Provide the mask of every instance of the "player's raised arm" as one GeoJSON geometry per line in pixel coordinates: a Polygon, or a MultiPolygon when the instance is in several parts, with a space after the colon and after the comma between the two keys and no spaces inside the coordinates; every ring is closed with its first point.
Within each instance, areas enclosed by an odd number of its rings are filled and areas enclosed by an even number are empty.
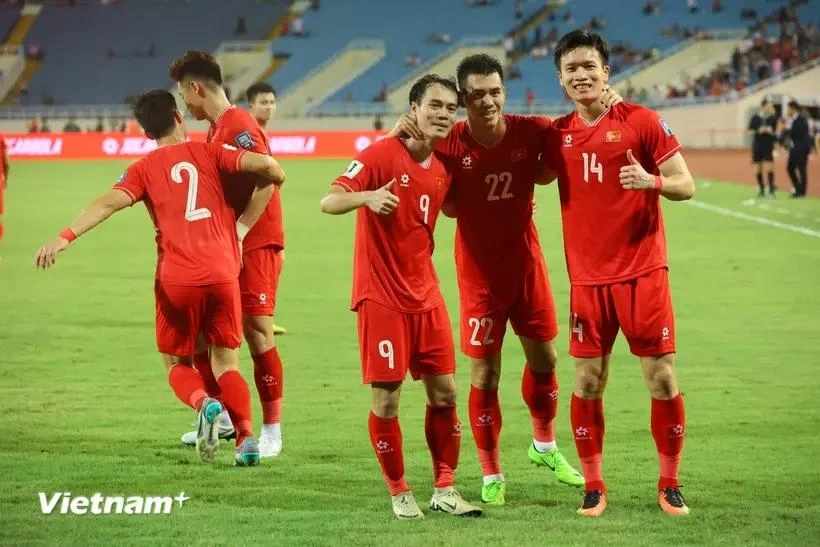
{"type": "Polygon", "coordinates": [[[103,222],[115,213],[132,204],[132,197],[127,193],[117,189],[112,189],[92,201],[73,223],[65,229],[52,241],[42,246],[37,253],[35,263],[38,268],[46,269],[54,265],[58,253],[62,251],[75,239],[103,222]]]}
{"type": "Polygon", "coordinates": [[[677,152],[659,166],[660,175],[653,175],[647,172],[634,156],[631,149],[626,152],[629,164],[620,169],[620,182],[625,190],[658,190],[662,196],[672,201],[682,201],[690,199],[694,195],[695,187],[692,176],[681,153],[677,152]]]}
{"type": "Polygon", "coordinates": [[[365,206],[375,213],[382,215],[387,215],[394,211],[399,203],[399,198],[389,190],[396,181],[392,180],[375,191],[350,192],[337,185],[332,186],[329,192],[320,202],[321,211],[327,214],[338,215],[347,213],[365,206]]]}

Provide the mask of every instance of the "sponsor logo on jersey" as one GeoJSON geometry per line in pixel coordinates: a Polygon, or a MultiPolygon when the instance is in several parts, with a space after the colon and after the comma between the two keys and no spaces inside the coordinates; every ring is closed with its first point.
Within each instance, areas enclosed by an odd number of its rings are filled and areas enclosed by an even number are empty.
{"type": "Polygon", "coordinates": [[[364,164],[357,160],[353,160],[349,165],[345,172],[344,171],[343,176],[352,180],[364,167],[364,164]]]}
{"type": "Polygon", "coordinates": [[[663,129],[666,136],[669,137],[673,136],[673,132],[671,128],[668,124],[664,119],[660,119],[660,124],[663,129]]]}

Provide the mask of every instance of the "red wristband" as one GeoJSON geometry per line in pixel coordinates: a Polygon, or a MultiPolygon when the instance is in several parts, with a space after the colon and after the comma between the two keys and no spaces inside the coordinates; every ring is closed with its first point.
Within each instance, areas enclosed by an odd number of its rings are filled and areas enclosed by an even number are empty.
{"type": "Polygon", "coordinates": [[[73,241],[77,238],[77,235],[69,228],[65,228],[65,229],[61,231],[58,235],[62,238],[67,240],[69,243],[73,241]]]}
{"type": "Polygon", "coordinates": [[[661,189],[662,185],[662,180],[661,176],[656,175],[654,178],[654,189],[659,190],[661,189]]]}

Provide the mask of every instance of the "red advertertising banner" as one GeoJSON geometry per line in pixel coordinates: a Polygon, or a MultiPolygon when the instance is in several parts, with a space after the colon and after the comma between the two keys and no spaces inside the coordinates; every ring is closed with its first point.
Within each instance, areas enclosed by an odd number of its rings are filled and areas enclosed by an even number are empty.
{"type": "MultiPolygon", "coordinates": [[[[6,141],[9,156],[15,159],[48,160],[53,159],[134,159],[156,149],[156,143],[142,135],[131,135],[120,133],[56,133],[44,134],[22,133],[3,134],[6,141]]],[[[267,132],[271,153],[278,157],[299,157],[348,159],[354,156],[374,142],[384,137],[386,133],[381,131],[325,131],[283,132],[267,132]]],[[[189,138],[196,141],[204,141],[205,133],[190,133],[189,138]]]]}

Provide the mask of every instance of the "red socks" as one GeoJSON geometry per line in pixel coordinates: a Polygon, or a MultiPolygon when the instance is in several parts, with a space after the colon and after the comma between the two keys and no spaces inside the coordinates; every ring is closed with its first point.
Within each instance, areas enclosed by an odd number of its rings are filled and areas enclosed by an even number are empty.
{"type": "Polygon", "coordinates": [[[679,488],[679,470],[685,430],[685,414],[683,400],[679,392],[673,399],[665,400],[652,398],[651,407],[651,428],[658,454],[660,466],[660,476],[658,484],[659,491],[665,488],[679,488]]]}
{"type": "Polygon", "coordinates": [[[573,393],[571,403],[571,420],[577,451],[581,462],[586,483],[586,491],[599,490],[606,493],[606,487],[602,475],[602,449],[605,430],[602,399],[582,399],[573,393]]]}
{"type": "Polygon", "coordinates": [[[502,423],[502,418],[497,391],[486,391],[471,385],[468,403],[471,428],[477,448],[479,459],[484,476],[501,474],[499,450],[499,440],[502,423]]]}
{"type": "Polygon", "coordinates": [[[454,472],[457,467],[459,458],[461,438],[461,425],[458,419],[455,406],[441,406],[433,407],[428,404],[426,409],[425,424],[425,433],[428,446],[432,457],[434,472],[435,488],[446,488],[454,485],[454,472]]]}
{"type": "Polygon", "coordinates": [[[249,387],[244,379],[237,370],[229,370],[221,375],[218,379],[218,384],[222,394],[221,399],[229,414],[236,431],[236,445],[239,446],[245,437],[252,436],[251,403],[249,387]]]}
{"type": "Polygon", "coordinates": [[[557,413],[558,399],[558,385],[554,372],[546,374],[534,371],[526,363],[522,379],[522,396],[530,411],[533,428],[533,437],[536,441],[547,442],[555,440],[553,423],[557,413]]]}
{"type": "Polygon", "coordinates": [[[391,495],[391,497],[410,490],[404,476],[404,467],[401,429],[399,424],[398,417],[390,418],[380,418],[371,411],[369,415],[368,425],[371,442],[382,470],[383,475],[391,495]]]}
{"type": "Polygon", "coordinates": [[[219,398],[220,394],[220,389],[212,370],[209,353],[207,351],[203,353],[198,353],[194,355],[194,367],[202,378],[207,392],[210,397],[219,398]]]}
{"type": "Polygon", "coordinates": [[[263,424],[274,424],[280,422],[283,387],[283,376],[282,363],[277,348],[273,347],[263,354],[253,355],[254,367],[254,377],[262,408],[263,418],[263,424]]]}
{"type": "Polygon", "coordinates": [[[199,411],[202,402],[207,396],[202,378],[192,367],[180,364],[176,364],[170,368],[168,376],[168,381],[176,396],[185,404],[193,408],[194,410],[199,411]]]}

